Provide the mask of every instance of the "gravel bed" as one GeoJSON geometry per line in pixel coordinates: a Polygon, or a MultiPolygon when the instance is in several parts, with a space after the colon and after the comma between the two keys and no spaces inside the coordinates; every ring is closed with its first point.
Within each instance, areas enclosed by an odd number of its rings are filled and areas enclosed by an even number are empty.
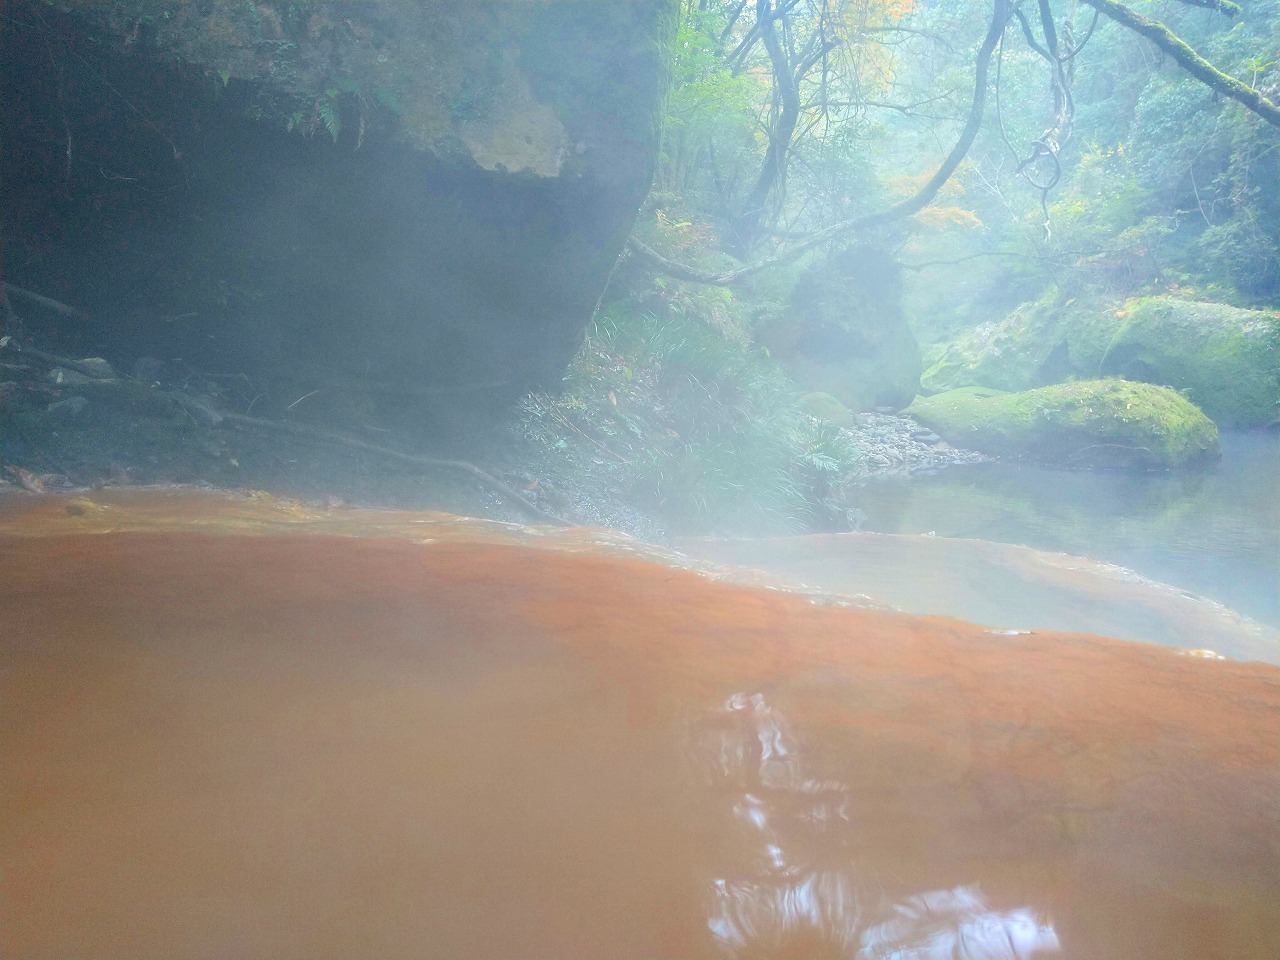
{"type": "Polygon", "coordinates": [[[936,434],[909,418],[883,413],[869,413],[861,416],[858,424],[849,429],[864,452],[869,477],[911,475],[932,475],[949,466],[985,462],[991,459],[975,451],[953,447],[936,434]]]}

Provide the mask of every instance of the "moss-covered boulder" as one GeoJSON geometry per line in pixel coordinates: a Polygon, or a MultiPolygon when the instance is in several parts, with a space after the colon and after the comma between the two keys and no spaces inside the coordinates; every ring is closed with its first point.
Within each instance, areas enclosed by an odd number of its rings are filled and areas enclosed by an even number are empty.
{"type": "Polygon", "coordinates": [[[1115,379],[1058,384],[1013,394],[982,387],[966,387],[918,399],[904,411],[957,446],[967,447],[994,455],[1020,457],[1071,467],[1115,467],[1162,468],[1179,467],[1218,456],[1218,428],[1194,405],[1170,388],[1115,379]]]}
{"type": "Polygon", "coordinates": [[[1094,367],[1099,374],[1168,385],[1181,390],[1220,426],[1255,426],[1275,422],[1280,394],[1280,315],[1210,303],[1201,303],[1164,297],[1129,300],[1109,316],[1096,314],[1076,321],[1070,337],[1073,351],[1081,365],[1094,367]]]}
{"type": "Polygon", "coordinates": [[[1002,318],[978,325],[950,342],[934,346],[928,353],[926,368],[921,377],[921,389],[929,393],[937,393],[969,386],[983,386],[1005,391],[1020,391],[1057,382],[1072,373],[1065,344],[1078,307],[1074,301],[1062,302],[1054,293],[1041,299],[1021,305],[1002,318]]]}
{"type": "Polygon", "coordinates": [[[919,347],[903,313],[901,270],[888,252],[874,247],[858,246],[843,250],[806,271],[794,287],[787,312],[758,333],[761,341],[808,388],[831,395],[851,410],[863,411],[882,406],[899,408],[909,403],[918,391],[922,364],[919,347]]]}
{"type": "Polygon", "coordinates": [[[930,364],[921,379],[922,389],[934,393],[972,385],[1012,391],[1024,390],[1072,378],[1117,377],[1179,388],[1221,426],[1257,426],[1275,422],[1280,394],[1280,316],[1273,313],[1166,297],[1139,298],[1113,304],[1083,304],[1055,293],[1021,306],[999,321],[985,324],[930,352],[930,364]]]}
{"type": "Polygon", "coordinates": [[[828,393],[814,392],[801,397],[797,404],[803,412],[828,425],[842,428],[852,426],[854,422],[854,417],[851,411],[837,399],[828,393]]]}

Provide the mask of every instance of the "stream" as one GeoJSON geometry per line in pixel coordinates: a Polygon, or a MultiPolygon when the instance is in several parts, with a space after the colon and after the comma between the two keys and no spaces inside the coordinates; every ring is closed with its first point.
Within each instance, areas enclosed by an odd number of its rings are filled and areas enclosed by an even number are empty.
{"type": "Polygon", "coordinates": [[[1209,598],[1260,622],[1280,629],[1280,433],[1227,433],[1222,436],[1222,459],[1202,470],[1173,473],[1066,471],[1006,462],[956,466],[935,475],[873,482],[857,492],[867,531],[995,541],[1078,556],[1127,567],[1148,578],[1209,598]]]}

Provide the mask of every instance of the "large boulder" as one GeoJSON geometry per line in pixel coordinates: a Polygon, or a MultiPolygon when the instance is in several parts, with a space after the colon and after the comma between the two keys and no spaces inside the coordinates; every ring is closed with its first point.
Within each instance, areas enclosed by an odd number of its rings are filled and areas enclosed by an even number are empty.
{"type": "Polygon", "coordinates": [[[935,346],[928,351],[926,368],[921,377],[921,389],[928,393],[939,393],[964,387],[979,386],[1005,391],[1020,391],[1047,384],[1055,374],[1064,376],[1069,371],[1056,369],[1066,348],[1053,352],[1065,338],[1072,304],[1060,304],[1055,298],[1047,298],[1023,304],[1003,317],[977,325],[949,342],[935,346]]]}
{"type": "Polygon", "coordinates": [[[1109,316],[1094,314],[1088,322],[1077,323],[1072,339],[1082,364],[1094,366],[1100,376],[1117,376],[1179,388],[1221,426],[1256,426],[1276,422],[1280,397],[1280,315],[1210,303],[1201,303],[1164,297],[1130,300],[1109,316]]]}
{"type": "Polygon", "coordinates": [[[1021,306],[999,321],[982,325],[935,351],[921,381],[923,389],[934,393],[966,386],[982,386],[1015,392],[1074,377],[1118,377],[1179,388],[1221,426],[1256,426],[1274,423],[1280,398],[1280,317],[1273,313],[1165,297],[1132,299],[1118,304],[1086,306],[1052,296],[1021,306]]]}
{"type": "Polygon", "coordinates": [[[676,14],[672,0],[578,0],[258,3],[223,0],[102,0],[93,3],[16,0],[7,6],[3,41],[6,279],[85,309],[94,321],[65,334],[91,352],[174,357],[225,373],[276,371],[285,360],[324,379],[369,378],[429,405],[487,397],[508,398],[532,386],[555,383],[578,344],[652,178],[676,14]]]}
{"type": "Polygon", "coordinates": [[[1217,457],[1219,452],[1217,427],[1196,407],[1170,388],[1115,379],[1058,384],[1013,394],[982,387],[965,387],[917,400],[903,412],[931,428],[951,443],[999,456],[1021,457],[1064,466],[1162,468],[1178,467],[1217,457]]]}
{"type": "Polygon", "coordinates": [[[862,246],[846,249],[809,269],[795,286],[787,314],[760,332],[760,339],[808,388],[831,395],[852,410],[870,410],[878,406],[901,407],[912,401],[919,388],[921,365],[920,350],[903,312],[901,269],[887,252],[873,247],[862,246]]]}

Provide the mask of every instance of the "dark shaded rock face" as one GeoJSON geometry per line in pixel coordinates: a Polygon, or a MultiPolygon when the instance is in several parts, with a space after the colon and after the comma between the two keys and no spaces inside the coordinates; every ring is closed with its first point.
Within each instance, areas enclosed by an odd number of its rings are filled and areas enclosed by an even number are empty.
{"type": "Polygon", "coordinates": [[[874,247],[858,246],[840,252],[807,271],[793,289],[789,314],[778,329],[766,332],[767,345],[812,389],[829,393],[851,409],[866,411],[881,406],[900,408],[910,403],[917,393],[921,368],[919,347],[903,313],[901,271],[890,255],[874,247]]]}
{"type": "Polygon", "coordinates": [[[657,142],[673,14],[669,0],[261,4],[151,0],[48,4],[9,2],[2,33],[5,279],[83,308],[93,319],[64,329],[52,345],[111,356],[126,364],[138,356],[177,358],[223,374],[292,368],[322,379],[374,379],[408,405],[433,410],[500,406],[530,387],[556,383],[581,336],[649,184],[657,142]]]}

